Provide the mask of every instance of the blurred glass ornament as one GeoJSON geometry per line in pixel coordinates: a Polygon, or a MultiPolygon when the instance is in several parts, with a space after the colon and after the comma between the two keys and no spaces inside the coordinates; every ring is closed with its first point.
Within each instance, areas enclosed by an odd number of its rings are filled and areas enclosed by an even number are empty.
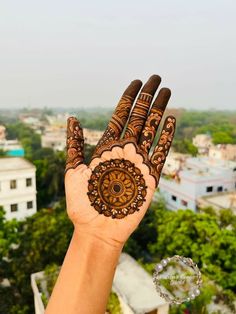
{"type": "Polygon", "coordinates": [[[155,270],[153,276],[153,280],[156,287],[157,292],[171,304],[180,304],[184,302],[188,302],[194,299],[200,294],[200,289],[202,282],[201,273],[196,263],[193,262],[192,259],[177,255],[163,259],[160,263],[156,265],[155,270]]]}

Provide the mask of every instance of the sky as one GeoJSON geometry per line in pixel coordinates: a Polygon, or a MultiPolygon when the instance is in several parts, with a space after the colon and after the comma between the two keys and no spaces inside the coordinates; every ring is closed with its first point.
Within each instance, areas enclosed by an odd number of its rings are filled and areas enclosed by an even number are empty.
{"type": "Polygon", "coordinates": [[[25,0],[0,0],[0,108],[43,107],[77,107],[78,109],[98,106],[111,108],[115,106],[127,85],[134,79],[141,79],[144,83],[152,73],[162,76],[162,87],[169,87],[172,91],[170,107],[180,107],[191,109],[236,110],[236,98],[234,89],[236,88],[236,0],[200,0],[196,1],[182,0],[123,0],[115,1],[43,0],[39,1],[25,0]]]}

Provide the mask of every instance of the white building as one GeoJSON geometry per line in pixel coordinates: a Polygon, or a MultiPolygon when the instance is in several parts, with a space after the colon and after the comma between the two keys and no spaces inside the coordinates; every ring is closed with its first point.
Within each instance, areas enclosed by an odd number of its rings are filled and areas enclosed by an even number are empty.
{"type": "Polygon", "coordinates": [[[236,216],[236,191],[234,192],[225,192],[217,193],[209,195],[204,196],[198,199],[198,207],[201,208],[208,207],[212,207],[216,210],[227,209],[231,209],[236,216]]]}
{"type": "Polygon", "coordinates": [[[197,134],[193,139],[193,145],[197,147],[198,148],[198,152],[199,154],[203,154],[207,155],[210,147],[213,145],[211,136],[208,134],[197,134]]]}
{"type": "Polygon", "coordinates": [[[197,202],[200,197],[213,194],[214,193],[218,193],[230,191],[235,191],[236,183],[236,162],[225,161],[203,157],[196,158],[188,158],[185,162],[175,179],[168,177],[162,176],[159,185],[160,192],[166,201],[168,209],[176,210],[181,208],[184,209],[188,209],[197,210],[197,202]]]}
{"type": "MultiPolygon", "coordinates": [[[[55,151],[61,151],[65,150],[66,144],[66,130],[65,125],[63,129],[63,127],[57,127],[53,126],[55,127],[48,127],[45,131],[43,135],[41,137],[41,141],[42,147],[52,148],[55,151]]],[[[83,128],[83,134],[85,143],[91,145],[97,145],[98,142],[102,136],[104,132],[102,131],[83,128]]]]}
{"type": "Polygon", "coordinates": [[[86,143],[90,145],[95,145],[93,146],[97,145],[98,142],[102,136],[104,132],[104,131],[95,130],[91,129],[84,128],[83,131],[84,138],[85,142],[86,143]]]}
{"type": "Polygon", "coordinates": [[[36,206],[36,183],[35,176],[36,170],[35,166],[28,161],[23,158],[15,157],[5,158],[5,157],[0,159],[0,206],[4,206],[3,207],[6,213],[6,219],[11,219],[15,218],[20,220],[25,218],[35,213],[37,209],[36,206]]]}
{"type": "Polygon", "coordinates": [[[23,147],[22,147],[17,139],[13,140],[9,140],[3,139],[5,140],[0,140],[0,149],[4,151],[4,153],[5,151],[7,156],[16,157],[23,157],[24,155],[24,151],[23,147]]]}
{"type": "Polygon", "coordinates": [[[209,157],[214,158],[225,160],[229,160],[236,161],[236,145],[230,144],[220,144],[210,147],[209,152],[209,157]]]}
{"type": "Polygon", "coordinates": [[[166,159],[166,161],[163,168],[162,173],[166,175],[174,175],[179,172],[179,171],[182,167],[182,165],[184,165],[187,158],[191,157],[191,156],[187,154],[177,153],[179,152],[174,152],[171,150],[168,155],[166,159]]]}
{"type": "Polygon", "coordinates": [[[42,147],[47,148],[51,148],[55,151],[64,151],[66,144],[66,134],[65,130],[58,130],[56,131],[48,131],[44,133],[41,137],[41,141],[42,147]]]}

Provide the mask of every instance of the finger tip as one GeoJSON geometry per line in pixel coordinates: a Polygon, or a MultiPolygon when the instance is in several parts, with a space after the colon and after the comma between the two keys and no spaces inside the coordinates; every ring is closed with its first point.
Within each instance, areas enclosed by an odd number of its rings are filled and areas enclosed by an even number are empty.
{"type": "Polygon", "coordinates": [[[171,95],[171,90],[167,87],[163,87],[160,89],[160,93],[166,94],[165,95],[170,97],[171,95]]]}
{"type": "Polygon", "coordinates": [[[132,81],[130,85],[142,85],[142,81],[138,79],[136,79],[132,81]]]}
{"type": "Polygon", "coordinates": [[[123,95],[126,95],[131,97],[134,98],[136,97],[142,85],[142,81],[137,79],[135,80],[133,80],[130,84],[125,91],[123,95]]]}
{"type": "Polygon", "coordinates": [[[151,75],[152,76],[148,79],[150,80],[154,80],[158,82],[161,82],[161,77],[159,75],[155,74],[151,75]]]}
{"type": "Polygon", "coordinates": [[[151,76],[148,80],[144,86],[142,90],[142,92],[147,93],[153,95],[154,95],[157,89],[161,82],[161,77],[158,75],[155,74],[151,76]]]}

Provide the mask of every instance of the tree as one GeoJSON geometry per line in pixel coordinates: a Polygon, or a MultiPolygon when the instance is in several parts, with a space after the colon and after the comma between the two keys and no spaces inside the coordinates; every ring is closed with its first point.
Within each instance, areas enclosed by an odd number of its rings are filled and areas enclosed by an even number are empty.
{"type": "MultiPolygon", "coordinates": [[[[7,263],[4,267],[5,274],[11,283],[11,293],[8,298],[10,308],[4,312],[0,307],[0,313],[20,313],[20,309],[27,305],[24,313],[34,313],[33,300],[30,282],[30,274],[36,272],[43,270],[46,266],[54,263],[58,265],[62,263],[72,235],[73,226],[67,217],[65,209],[65,202],[63,201],[54,210],[42,210],[34,215],[21,222],[17,222],[17,231],[11,230],[11,235],[5,232],[1,239],[2,243],[8,241],[8,237],[18,245],[11,246],[10,243],[5,243],[3,254],[7,259],[7,263]],[[13,304],[18,304],[18,309],[13,307],[13,304]]],[[[3,222],[4,226],[4,231],[11,222],[3,222]]],[[[2,286],[1,294],[4,295],[6,292],[2,286]]]]}
{"type": "Polygon", "coordinates": [[[198,152],[198,151],[197,147],[193,145],[191,141],[187,139],[179,140],[175,140],[174,138],[173,147],[177,152],[178,152],[186,154],[191,154],[189,155],[196,156],[198,152]]]}
{"type": "Polygon", "coordinates": [[[207,276],[225,289],[229,289],[233,291],[236,287],[236,269],[235,258],[236,254],[235,227],[235,218],[233,221],[225,218],[225,212],[219,215],[215,214],[201,213],[196,214],[190,210],[178,210],[177,212],[167,211],[161,214],[163,216],[157,219],[157,239],[155,244],[150,245],[150,250],[154,257],[158,261],[165,257],[177,254],[192,258],[207,276]]]}

